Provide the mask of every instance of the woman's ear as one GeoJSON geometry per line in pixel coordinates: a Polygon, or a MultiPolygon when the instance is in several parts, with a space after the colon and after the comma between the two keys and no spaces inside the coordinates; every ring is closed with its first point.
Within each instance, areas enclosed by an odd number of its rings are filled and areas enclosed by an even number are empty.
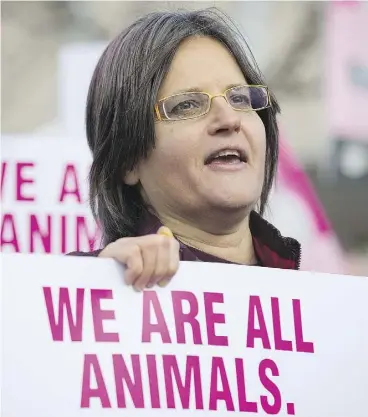
{"type": "Polygon", "coordinates": [[[123,178],[124,183],[127,185],[131,186],[136,185],[139,181],[139,176],[138,171],[135,167],[134,169],[126,174],[125,175],[123,178]]]}

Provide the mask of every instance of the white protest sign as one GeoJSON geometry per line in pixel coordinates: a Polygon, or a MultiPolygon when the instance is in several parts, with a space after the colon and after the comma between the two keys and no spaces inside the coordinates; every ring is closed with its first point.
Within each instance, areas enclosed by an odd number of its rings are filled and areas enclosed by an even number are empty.
{"type": "Polygon", "coordinates": [[[123,268],[112,260],[38,255],[7,254],[2,256],[3,264],[2,288],[3,334],[2,409],[5,417],[117,417],[122,415],[148,417],[177,416],[222,416],[226,413],[254,416],[343,417],[367,417],[368,365],[368,278],[354,277],[209,263],[181,263],[178,273],[168,287],[149,290],[139,294],[123,284],[123,268]]]}
{"type": "Polygon", "coordinates": [[[77,141],[66,138],[40,137],[20,137],[4,136],[2,140],[1,187],[2,212],[1,219],[1,251],[29,253],[38,252],[59,254],[77,250],[89,251],[99,247],[100,239],[98,229],[90,211],[88,203],[88,184],[87,179],[92,158],[85,141],[77,141]]]}

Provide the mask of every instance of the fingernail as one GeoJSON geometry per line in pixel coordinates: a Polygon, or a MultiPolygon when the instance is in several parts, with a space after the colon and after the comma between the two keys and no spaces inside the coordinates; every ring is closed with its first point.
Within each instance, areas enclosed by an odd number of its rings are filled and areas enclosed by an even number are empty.
{"type": "Polygon", "coordinates": [[[170,281],[169,279],[165,279],[160,281],[159,281],[157,285],[161,287],[166,287],[170,281]]]}
{"type": "Polygon", "coordinates": [[[173,237],[173,234],[169,228],[165,226],[163,226],[158,229],[157,234],[162,235],[169,237],[173,237]]]}
{"type": "Polygon", "coordinates": [[[148,283],[146,287],[149,288],[150,288],[154,287],[154,283],[150,283],[152,282],[148,283]]]}

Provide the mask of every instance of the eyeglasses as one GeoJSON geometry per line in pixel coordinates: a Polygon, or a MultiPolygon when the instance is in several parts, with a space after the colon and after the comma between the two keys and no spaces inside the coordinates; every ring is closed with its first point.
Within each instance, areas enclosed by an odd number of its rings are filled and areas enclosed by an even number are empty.
{"type": "Polygon", "coordinates": [[[212,95],[205,92],[187,92],[173,95],[159,100],[155,106],[155,113],[158,121],[168,120],[173,121],[183,120],[195,118],[205,115],[209,112],[213,98],[218,97],[224,97],[227,102],[234,110],[246,112],[249,111],[256,111],[264,109],[270,106],[270,101],[268,87],[261,85],[242,85],[227,89],[223,94],[212,95]]]}

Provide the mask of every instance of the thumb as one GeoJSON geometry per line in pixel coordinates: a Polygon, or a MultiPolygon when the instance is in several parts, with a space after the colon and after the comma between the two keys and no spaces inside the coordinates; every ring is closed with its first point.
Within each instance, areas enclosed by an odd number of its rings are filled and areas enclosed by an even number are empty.
{"type": "Polygon", "coordinates": [[[173,234],[169,228],[165,226],[163,226],[158,229],[157,234],[169,237],[174,237],[173,234]]]}

